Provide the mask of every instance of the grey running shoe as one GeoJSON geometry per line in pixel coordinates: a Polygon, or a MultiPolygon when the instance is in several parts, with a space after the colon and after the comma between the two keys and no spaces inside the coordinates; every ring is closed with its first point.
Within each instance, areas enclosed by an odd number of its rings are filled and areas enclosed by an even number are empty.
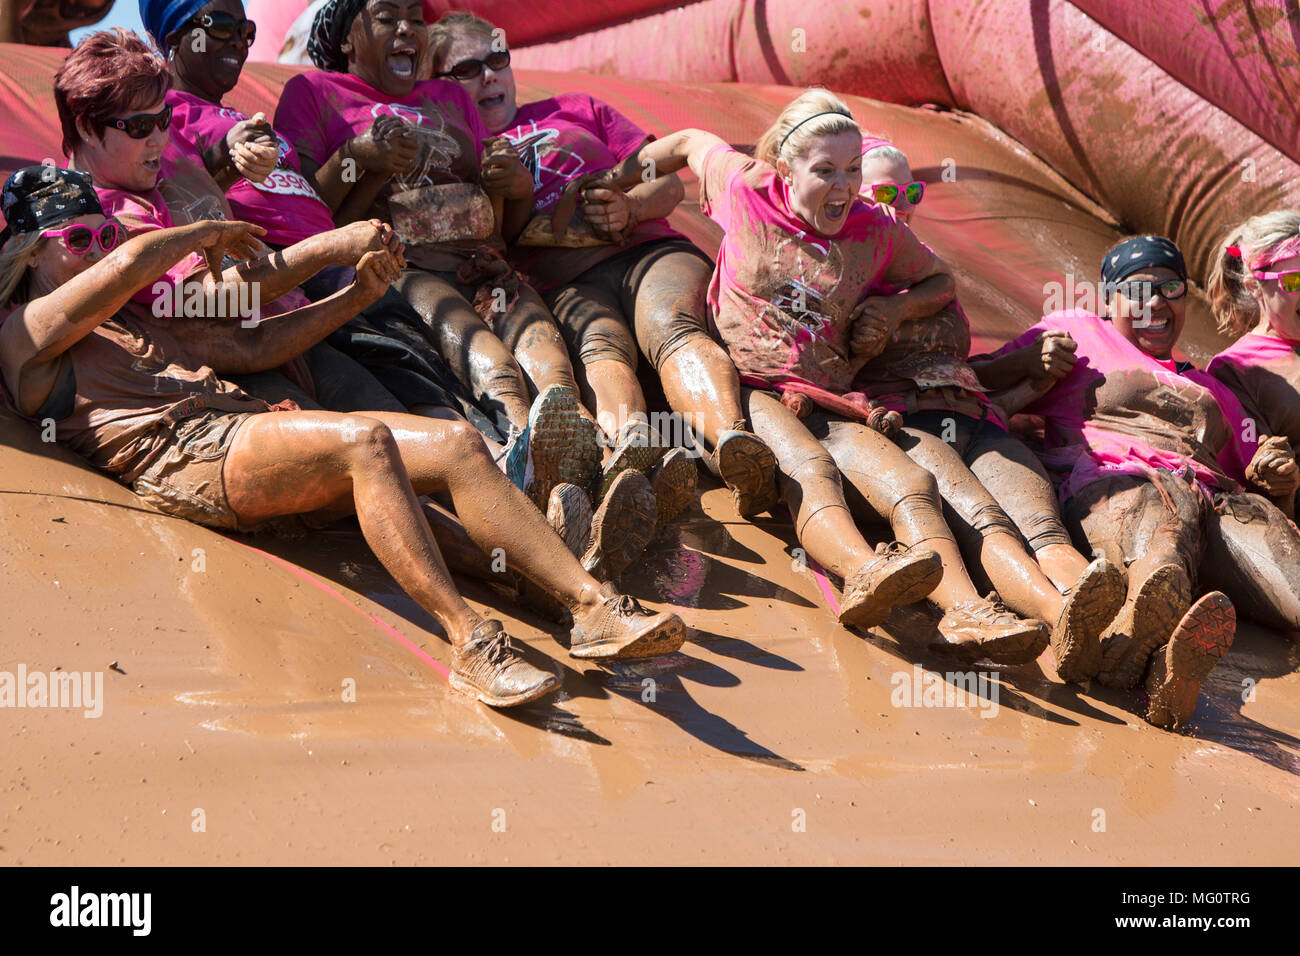
{"type": "Polygon", "coordinates": [[[656,499],[649,480],[638,470],[626,470],[617,476],[597,511],[592,523],[590,544],[581,562],[585,570],[602,581],[614,579],[642,553],[654,535],[657,510],[656,499]]]}
{"type": "Polygon", "coordinates": [[[1195,602],[1178,623],[1168,643],[1153,655],[1145,686],[1150,699],[1146,719],[1154,725],[1167,729],[1177,729],[1190,720],[1195,711],[1201,686],[1220,659],[1226,654],[1235,637],[1236,621],[1235,609],[1230,599],[1222,592],[1208,592],[1195,602]]]}
{"type": "Polygon", "coordinates": [[[1035,660],[1049,644],[1048,628],[1042,621],[1021,618],[1010,611],[999,601],[978,599],[958,604],[947,611],[937,627],[945,642],[931,646],[937,651],[957,654],[972,662],[983,659],[1002,664],[1023,664],[1035,660]]]}
{"type": "Polygon", "coordinates": [[[1096,676],[1102,665],[1101,634],[1115,618],[1125,601],[1125,586],[1123,577],[1117,568],[1103,557],[1091,562],[1066,595],[1065,605],[1051,635],[1051,646],[1058,676],[1064,681],[1080,683],[1096,676]]]}
{"type": "Polygon", "coordinates": [[[843,588],[839,619],[843,626],[872,627],[884,622],[893,607],[913,603],[929,595],[943,578],[942,561],[936,552],[925,549],[912,549],[900,542],[895,541],[876,547],[877,557],[850,575],[843,588]]]}
{"type": "Polygon", "coordinates": [[[571,633],[570,655],[576,658],[602,661],[647,658],[663,655],[678,650],[685,640],[686,628],[680,617],[670,612],[656,612],[643,607],[633,596],[619,594],[607,582],[601,589],[602,603],[584,612],[576,612],[571,633]]]}
{"type": "Polygon", "coordinates": [[[560,689],[561,681],[553,674],[539,669],[523,660],[514,649],[500,621],[488,618],[475,628],[469,641],[464,647],[453,650],[453,664],[449,677],[450,686],[458,692],[472,696],[489,706],[503,708],[528,703],[560,689]]]}
{"type": "Polygon", "coordinates": [[[555,385],[544,390],[534,402],[529,415],[529,448],[532,465],[532,481],[527,493],[540,510],[547,508],[551,491],[557,484],[567,482],[584,489],[589,488],[600,471],[600,454],[594,424],[581,414],[576,393],[571,387],[555,385]]]}

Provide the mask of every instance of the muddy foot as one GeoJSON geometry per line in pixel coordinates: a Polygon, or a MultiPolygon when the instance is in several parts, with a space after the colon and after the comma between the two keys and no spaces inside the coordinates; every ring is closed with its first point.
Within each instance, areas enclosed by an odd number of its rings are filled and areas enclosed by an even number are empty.
{"type": "Polygon", "coordinates": [[[1102,637],[1102,665],[1097,677],[1100,683],[1117,688],[1131,688],[1139,682],[1153,649],[1165,643],[1190,603],[1190,582],[1181,565],[1169,564],[1157,567],[1140,585],[1135,597],[1124,606],[1113,624],[1102,637]]]}
{"type": "Polygon", "coordinates": [[[845,626],[873,627],[885,621],[893,607],[913,603],[926,597],[940,582],[943,572],[942,563],[937,553],[924,549],[910,549],[898,541],[877,547],[877,557],[849,576],[844,585],[839,616],[840,623],[845,626]]]}
{"type": "Polygon", "coordinates": [[[1099,558],[1090,564],[1073,586],[1051,636],[1051,645],[1058,675],[1063,681],[1080,683],[1096,676],[1102,665],[1101,634],[1115,618],[1125,601],[1125,586],[1123,577],[1117,568],[1104,558],[1099,558]]]}
{"type": "Polygon", "coordinates": [[[1145,687],[1150,699],[1146,719],[1152,724],[1167,729],[1178,729],[1194,715],[1201,685],[1231,645],[1235,635],[1236,619],[1234,605],[1224,593],[1215,591],[1208,593],[1196,601],[1179,622],[1169,642],[1152,657],[1145,687]]]}

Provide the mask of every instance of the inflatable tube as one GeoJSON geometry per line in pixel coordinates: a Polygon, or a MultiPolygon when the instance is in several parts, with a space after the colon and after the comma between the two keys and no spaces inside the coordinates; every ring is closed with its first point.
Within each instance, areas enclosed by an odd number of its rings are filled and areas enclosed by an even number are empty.
{"type": "Polygon", "coordinates": [[[1300,7],[1292,0],[1256,0],[1244,4],[1237,0],[1201,0],[1193,5],[1180,0],[1146,0],[1141,5],[1118,0],[1073,0],[1074,5],[1179,81],[1227,113],[1293,159],[1300,161],[1300,7]]]}

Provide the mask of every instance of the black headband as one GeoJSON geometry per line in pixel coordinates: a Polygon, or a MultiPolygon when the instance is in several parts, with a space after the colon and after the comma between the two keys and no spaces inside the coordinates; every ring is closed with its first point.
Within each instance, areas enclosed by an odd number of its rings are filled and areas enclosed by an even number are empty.
{"type": "Polygon", "coordinates": [[[1164,237],[1147,235],[1130,238],[1120,243],[1107,252],[1102,262],[1101,277],[1105,286],[1110,287],[1128,276],[1145,269],[1159,267],[1169,268],[1185,281],[1187,277],[1186,265],[1182,254],[1173,242],[1164,237]]]}
{"type": "Polygon", "coordinates": [[[6,181],[0,194],[0,212],[7,224],[0,234],[0,247],[14,234],[29,233],[44,230],[65,221],[87,215],[103,215],[103,209],[90,177],[82,172],[45,165],[23,167],[13,173],[6,181]]]}
{"type": "Polygon", "coordinates": [[[316,14],[307,47],[307,51],[314,65],[319,69],[331,72],[348,72],[348,58],[341,49],[356,18],[365,7],[367,0],[329,0],[316,14]]]}

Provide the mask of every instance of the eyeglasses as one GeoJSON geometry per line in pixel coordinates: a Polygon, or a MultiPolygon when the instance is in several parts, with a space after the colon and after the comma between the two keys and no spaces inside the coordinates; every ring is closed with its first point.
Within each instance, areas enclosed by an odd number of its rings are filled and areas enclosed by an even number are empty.
{"type": "Polygon", "coordinates": [[[901,193],[905,195],[909,203],[914,206],[921,202],[924,194],[925,183],[918,181],[905,184],[887,183],[878,183],[870,186],[872,197],[878,203],[892,206],[901,193]]]}
{"type": "Polygon", "coordinates": [[[1181,299],[1186,294],[1186,281],[1181,279],[1173,278],[1156,283],[1143,280],[1137,280],[1116,283],[1113,288],[1129,300],[1139,305],[1154,297],[1152,289],[1167,301],[1181,299]]]}
{"type": "Polygon", "coordinates": [[[155,114],[142,113],[123,118],[109,118],[105,124],[124,132],[133,139],[143,139],[148,137],[156,128],[164,131],[168,129],[172,116],[172,105],[167,105],[159,112],[155,114]]]}
{"type": "Polygon", "coordinates": [[[188,24],[202,29],[213,39],[220,42],[228,42],[238,35],[242,41],[251,46],[256,39],[257,25],[253,20],[238,18],[227,12],[213,12],[194,17],[188,24]]]}
{"type": "Polygon", "coordinates": [[[96,243],[104,253],[108,253],[119,245],[125,237],[125,231],[118,221],[109,220],[95,230],[83,225],[74,225],[59,229],[44,230],[40,235],[42,239],[57,238],[61,240],[67,251],[75,255],[83,255],[89,252],[96,243]]]}
{"type": "Polygon", "coordinates": [[[1286,272],[1256,272],[1252,274],[1258,279],[1265,280],[1279,279],[1279,286],[1285,294],[1295,294],[1300,291],[1300,271],[1288,271],[1286,272]]]}
{"type": "Polygon", "coordinates": [[[498,51],[490,53],[485,59],[467,59],[456,64],[449,71],[437,74],[437,78],[452,77],[461,81],[475,78],[481,75],[485,67],[491,69],[495,72],[500,72],[510,65],[511,55],[509,51],[498,51]]]}

